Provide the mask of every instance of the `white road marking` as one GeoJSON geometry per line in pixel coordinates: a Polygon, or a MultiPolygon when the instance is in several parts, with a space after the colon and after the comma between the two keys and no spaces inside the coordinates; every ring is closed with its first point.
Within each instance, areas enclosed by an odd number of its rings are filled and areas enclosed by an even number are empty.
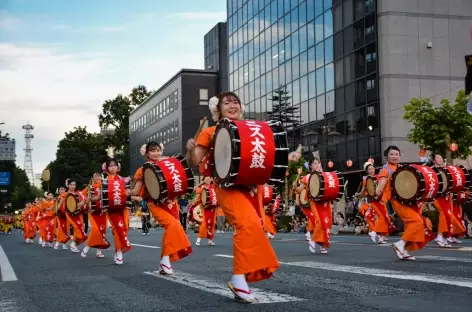
{"type": "Polygon", "coordinates": [[[135,246],[147,248],[157,249],[161,249],[161,247],[157,246],[146,245],[138,244],[132,244],[130,245],[135,246]]]}
{"type": "MultiPolygon", "coordinates": [[[[199,275],[195,275],[179,271],[174,270],[172,276],[162,275],[157,271],[151,272],[143,272],[146,274],[163,279],[177,283],[197,289],[230,298],[234,298],[233,292],[227,287],[225,283],[220,282],[203,277],[199,275]]],[[[282,302],[303,301],[307,299],[295,297],[289,295],[266,291],[252,287],[251,289],[258,301],[255,303],[258,304],[277,303],[282,302]]]]}
{"type": "Polygon", "coordinates": [[[416,258],[423,259],[433,260],[446,261],[461,262],[468,263],[472,263],[472,259],[462,258],[452,257],[434,256],[415,256],[416,258]]]}
{"type": "Polygon", "coordinates": [[[465,251],[472,251],[472,247],[459,247],[461,248],[454,249],[452,250],[465,251]]]}
{"type": "Polygon", "coordinates": [[[0,246],[0,268],[2,280],[3,282],[10,281],[16,281],[18,280],[14,271],[1,245],[0,246]]]}
{"type": "Polygon", "coordinates": [[[0,300],[0,311],[5,312],[13,312],[18,311],[18,305],[16,301],[8,300],[0,300]]]}
{"type": "MultiPolygon", "coordinates": [[[[307,261],[305,262],[278,262],[281,264],[285,265],[309,268],[317,269],[340,272],[373,276],[414,281],[421,281],[440,284],[452,285],[461,287],[472,288],[472,279],[452,276],[448,276],[427,274],[413,274],[409,272],[401,271],[387,270],[370,268],[351,266],[326,263],[322,263],[311,261],[307,261]]],[[[219,254],[213,256],[228,258],[234,258],[230,255],[223,255],[219,254]]]]}

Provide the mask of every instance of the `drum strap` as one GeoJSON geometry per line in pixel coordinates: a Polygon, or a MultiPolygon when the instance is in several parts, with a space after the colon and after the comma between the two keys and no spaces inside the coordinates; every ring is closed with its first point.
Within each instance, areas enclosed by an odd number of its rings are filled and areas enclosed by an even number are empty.
{"type": "Polygon", "coordinates": [[[388,172],[389,176],[392,176],[393,175],[393,171],[392,170],[388,165],[388,163],[385,163],[383,166],[383,168],[386,168],[388,172]]]}

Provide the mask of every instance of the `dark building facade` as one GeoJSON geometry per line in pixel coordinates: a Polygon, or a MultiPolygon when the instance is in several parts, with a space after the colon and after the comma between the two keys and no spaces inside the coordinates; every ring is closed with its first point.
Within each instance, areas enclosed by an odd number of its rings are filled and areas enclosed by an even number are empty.
{"type": "Polygon", "coordinates": [[[229,89],[235,91],[246,105],[246,119],[261,119],[265,112],[273,112],[275,105],[271,100],[276,89],[283,85],[288,94],[287,105],[283,105],[282,113],[294,110],[299,121],[289,135],[292,148],[302,142],[307,157],[313,151],[318,150],[325,166],[329,159],[335,163],[334,169],[346,172],[358,170],[371,155],[377,164],[382,163],[379,125],[377,39],[376,0],[227,0],[228,13],[229,89]],[[346,162],[350,159],[354,164],[348,169],[346,162]]]}
{"type": "Polygon", "coordinates": [[[208,108],[209,98],[217,93],[218,76],[216,71],[188,69],[182,69],[131,113],[129,118],[130,138],[130,162],[131,172],[137,169],[144,161],[140,153],[140,147],[150,141],[154,140],[164,143],[164,155],[172,155],[178,153],[185,154],[187,140],[194,137],[202,119],[205,115],[211,122],[211,115],[208,108]]]}
{"type": "Polygon", "coordinates": [[[207,33],[204,37],[204,59],[205,69],[218,71],[218,93],[224,91],[228,91],[228,50],[227,23],[220,22],[207,33]]]}

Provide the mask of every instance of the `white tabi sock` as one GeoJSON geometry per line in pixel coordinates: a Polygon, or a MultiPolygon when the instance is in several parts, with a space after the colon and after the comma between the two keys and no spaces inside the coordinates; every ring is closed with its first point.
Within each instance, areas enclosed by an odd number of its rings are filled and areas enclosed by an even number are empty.
{"type": "Polygon", "coordinates": [[[249,290],[249,286],[248,285],[244,274],[236,274],[232,276],[231,281],[234,287],[239,289],[246,290],[246,291],[249,290]]]}
{"type": "Polygon", "coordinates": [[[85,254],[87,254],[90,248],[89,246],[85,246],[82,252],[85,254]]]}
{"type": "Polygon", "coordinates": [[[161,263],[167,266],[167,267],[171,267],[170,258],[169,256],[163,256],[161,260],[161,263]]]}
{"type": "Polygon", "coordinates": [[[398,248],[402,251],[404,251],[404,250],[406,243],[404,240],[399,240],[396,244],[398,248]]]}
{"type": "Polygon", "coordinates": [[[121,251],[118,251],[116,254],[116,256],[117,260],[123,260],[123,255],[121,251]]]}

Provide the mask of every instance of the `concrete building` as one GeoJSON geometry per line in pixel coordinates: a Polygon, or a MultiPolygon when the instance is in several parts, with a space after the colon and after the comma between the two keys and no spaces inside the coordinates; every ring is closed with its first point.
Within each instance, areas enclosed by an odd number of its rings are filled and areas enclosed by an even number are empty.
{"type": "Polygon", "coordinates": [[[11,161],[15,161],[16,159],[16,143],[14,139],[10,140],[2,139],[0,139],[0,161],[4,161],[6,160],[11,161]]]}
{"type": "Polygon", "coordinates": [[[464,89],[464,78],[466,74],[465,55],[472,54],[472,43],[470,29],[472,22],[472,0],[378,0],[378,7],[377,11],[378,19],[379,75],[381,130],[382,147],[394,144],[400,147],[402,151],[402,161],[418,161],[418,148],[413,144],[409,143],[406,137],[411,125],[402,119],[404,112],[403,106],[413,97],[427,97],[432,99],[433,103],[438,104],[443,97],[454,101],[459,89],[464,89]]]}
{"type": "Polygon", "coordinates": [[[299,125],[289,135],[292,148],[302,142],[306,156],[317,150],[325,165],[330,160],[335,162],[334,170],[358,172],[370,155],[378,165],[383,162],[382,151],[390,144],[397,144],[402,151],[402,161],[418,162],[418,148],[408,142],[406,138],[410,125],[403,120],[404,106],[413,97],[432,97],[436,104],[442,98],[454,98],[458,90],[464,86],[465,67],[464,56],[472,53],[472,43],[469,32],[472,19],[472,0],[303,0],[295,1],[227,0],[228,13],[229,89],[236,91],[246,105],[246,118],[253,119],[272,111],[274,106],[271,100],[275,90],[284,84],[290,97],[288,108],[297,110],[300,120],[299,125]],[[346,164],[349,159],[354,164],[349,169],[346,164]]]}
{"type": "Polygon", "coordinates": [[[178,153],[185,153],[187,140],[193,138],[200,124],[201,119],[205,116],[211,121],[211,115],[208,108],[208,101],[210,97],[217,93],[218,75],[216,71],[189,69],[182,69],[153,94],[130,114],[129,122],[130,128],[130,168],[132,173],[144,162],[140,152],[140,147],[148,142],[153,140],[163,143],[165,147],[164,155],[172,155],[178,153]]]}

